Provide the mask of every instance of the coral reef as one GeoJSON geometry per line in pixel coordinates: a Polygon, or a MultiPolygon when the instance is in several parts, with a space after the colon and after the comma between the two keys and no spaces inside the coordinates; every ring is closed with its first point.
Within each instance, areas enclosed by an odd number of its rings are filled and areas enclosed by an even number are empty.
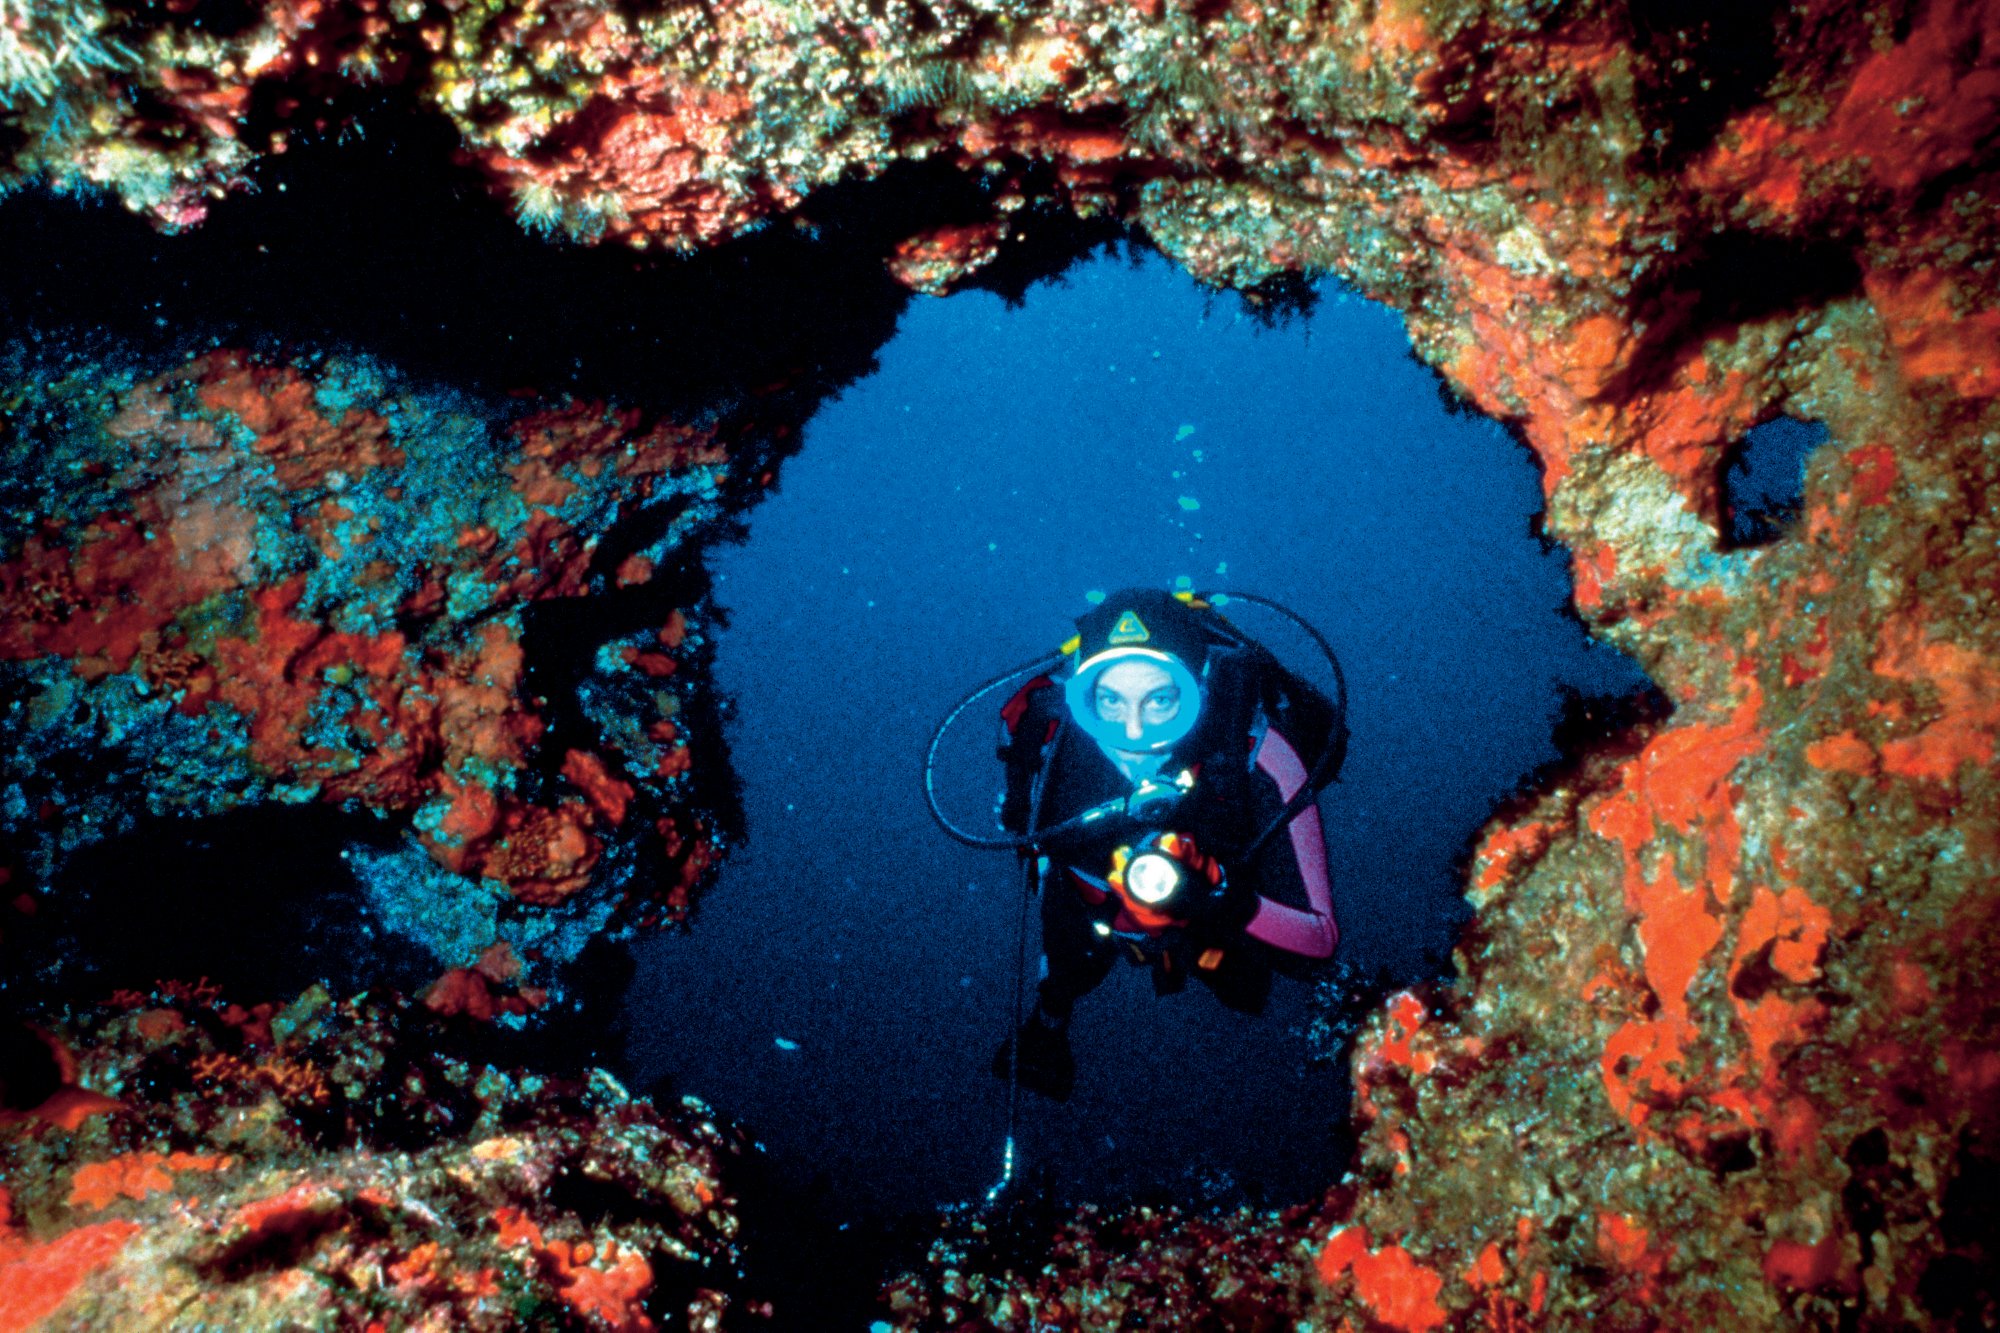
{"type": "MultiPolygon", "coordinates": [[[[1485,832],[1468,869],[1475,908],[1452,983],[1392,997],[1354,1052],[1361,1151],[1318,1211],[1282,1216],[1088,1215],[1026,1250],[967,1227],[889,1289],[889,1319],[909,1327],[1317,1326],[1331,1328],[1985,1326],[2000,1318],[1990,1188],[1999,1154],[1993,931],[2000,870],[2000,644],[1994,491],[2000,476],[2000,272],[1995,265],[2000,8],[1988,0],[1681,7],[1651,3],[914,3],[639,7],[267,1],[211,29],[173,8],[75,16],[112,59],[54,58],[43,28],[19,29],[0,55],[43,54],[1,145],[14,178],[101,183],[169,228],[187,226],[299,128],[340,120],[344,88],[386,87],[456,126],[462,151],[531,226],[581,239],[690,250],[774,221],[832,183],[927,159],[978,176],[988,215],[914,228],[882,261],[917,290],[947,291],[1053,213],[1121,218],[1206,281],[1252,287],[1333,272],[1406,313],[1415,347],[1467,401],[1516,426],[1544,468],[1547,532],[1574,551],[1578,613],[1647,668],[1674,706],[1551,776],[1485,832]],[[1732,443],[1780,414],[1825,424],[1796,524],[1755,545],[1729,542],[1721,483],[1732,443]]],[[[78,691],[163,774],[189,746],[268,800],[330,798],[414,812],[440,873],[486,875],[531,902],[570,895],[672,757],[656,728],[529,761],[539,717],[508,680],[511,607],[581,585],[591,507],[653,434],[593,404],[504,413],[508,467],[452,473],[499,516],[369,528],[369,498],[446,456],[469,429],[403,432],[378,391],[218,357],[195,374],[134,379],[76,409],[97,425],[32,438],[25,467],[75,466],[30,504],[71,531],[25,533],[6,567],[8,653],[34,681],[29,727],[72,727],[78,691]]],[[[115,1218],[38,1259],[54,1272],[87,1270],[131,1240],[115,1218]]],[[[671,684],[671,645],[632,639],[605,668],[671,684]]],[[[16,825],[41,820],[48,765],[12,777],[16,825]]],[[[482,972],[431,992],[439,1008],[499,1004],[482,972]]],[[[133,1179],[226,1180],[170,1157],[129,1168],[133,1179]]],[[[677,814],[646,812],[679,856],[699,834],[677,814]]],[[[165,785],[160,801],[205,810],[226,793],[165,785]]],[[[29,862],[89,830],[35,832],[29,862]]]]}
{"type": "Polygon", "coordinates": [[[423,1009],[376,999],[339,1003],[316,987],[282,1007],[233,1005],[207,986],[169,985],[56,1017],[38,1034],[53,1086],[30,1106],[22,1084],[9,1085],[0,1152],[0,1328],[566,1328],[635,1331],[719,1318],[744,1303],[730,1177],[748,1148],[693,1098],[666,1112],[633,1098],[599,1070],[569,1078],[506,1070],[444,1052],[451,1043],[423,1009]]]}
{"type": "MultiPolygon", "coordinates": [[[[1932,3],[1902,18],[1841,14],[1845,40],[1794,50],[1693,140],[1640,43],[1585,20],[1517,46],[1469,47],[1432,11],[1380,11],[1373,55],[1422,72],[1407,85],[1436,115],[1377,166],[1401,196],[1363,228],[1348,197],[1281,239],[1219,208],[1162,239],[1209,271],[1259,273],[1249,241],[1270,236],[1269,261],[1332,267],[1407,308],[1418,347],[1481,409],[1517,423],[1544,466],[1548,531],[1576,551],[1578,610],[1667,690],[1675,712],[1591,753],[1486,831],[1469,867],[1476,917],[1458,948],[1456,982],[1391,998],[1354,1052],[1361,1149],[1349,1173],[1276,1261],[1322,1327],[1984,1326],[1996,1317],[1994,1218],[1982,1195],[1995,1170],[1994,923],[2000,870],[1994,488],[2000,461],[1990,140],[2000,120],[1991,6],[1932,3]],[[1731,549],[1717,492],[1729,444],[1780,412],[1825,424],[1830,439],[1809,459],[1802,518],[1770,543],[1731,549]],[[1546,101],[1539,135],[1509,127],[1526,91],[1589,87],[1587,102],[1546,101]]],[[[1046,1255],[950,1253],[890,1289],[904,1326],[1118,1327],[1135,1265],[1115,1243],[1071,1258],[1077,1230],[1063,1229],[1046,1255]]],[[[1152,1290],[1268,1281],[1272,1220],[1247,1219],[1220,1245],[1178,1241],[1136,1263],[1152,1290]]]]}
{"type": "Polygon", "coordinates": [[[31,885],[47,885],[79,850],[128,833],[141,815],[204,816],[262,804],[324,803],[396,817],[412,841],[394,848],[355,848],[352,864],[388,927],[422,939],[443,964],[465,970],[496,940],[530,958],[574,953],[547,916],[502,912],[506,904],[563,905],[599,924],[628,890],[651,902],[632,914],[681,913],[711,851],[685,792],[689,764],[676,662],[702,642],[681,608],[660,611],[657,628],[606,644],[579,689],[581,721],[557,728],[524,674],[524,619],[534,603],[647,585],[657,561],[715,513],[728,450],[715,427],[687,427],[589,401],[481,403],[415,385],[362,358],[327,357],[308,368],[221,349],[153,373],[93,362],[53,369],[24,360],[7,375],[9,521],[20,535],[0,560],[0,675],[10,696],[0,777],[11,866],[31,885]],[[651,542],[604,571],[593,565],[601,538],[633,513],[670,515],[651,542]]]}
{"type": "Polygon", "coordinates": [[[926,1270],[897,1277],[884,1290],[885,1313],[900,1326],[932,1328],[1304,1328],[1316,1300],[1305,1274],[1311,1254],[1302,1224],[1310,1209],[1266,1214],[1243,1209],[1204,1217],[1149,1205],[1111,1211],[1088,1205],[1062,1221],[973,1213],[949,1215],[925,1254],[926,1270]],[[1007,1254],[1013,1262],[995,1262],[996,1254],[1007,1254]]]}

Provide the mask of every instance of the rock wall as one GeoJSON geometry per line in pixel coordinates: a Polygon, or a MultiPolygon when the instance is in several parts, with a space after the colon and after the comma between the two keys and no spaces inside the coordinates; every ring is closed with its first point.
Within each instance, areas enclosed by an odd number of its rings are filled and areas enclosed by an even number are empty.
{"type": "Polygon", "coordinates": [[[508,901],[550,908],[597,886],[579,913],[601,925],[644,854],[653,912],[679,913],[712,853],[684,793],[690,762],[677,669],[702,643],[680,607],[656,606],[650,623],[601,646],[594,668],[553,712],[524,674],[524,611],[539,602],[644,586],[690,528],[715,517],[729,450],[724,435],[586,401],[479,403],[418,386],[365,359],[333,358],[302,368],[218,350],[154,373],[98,363],[55,368],[24,358],[8,376],[12,515],[27,528],[0,567],[0,654],[16,704],[5,723],[10,871],[46,887],[81,850],[131,832],[144,816],[211,816],[263,806],[320,803],[396,817],[412,841],[361,853],[355,869],[384,921],[461,966],[498,941],[532,959],[574,953],[547,916],[509,914],[508,901]],[[650,540],[600,559],[600,541],[634,512],[663,516],[650,540]],[[625,864],[600,867],[610,847],[625,864]]]}
{"type": "MultiPolygon", "coordinates": [[[[1983,1326],[1993,1321],[1996,1048],[1991,933],[2000,878],[2000,634],[1994,617],[2000,368],[1995,259],[2000,8],[1985,0],[1866,4],[1228,3],[452,7],[409,2],[124,11],[80,5],[9,29],[0,56],[13,103],[13,172],[104,185],[169,227],[185,227],[298,131],[343,117],[352,86],[388,91],[454,123],[463,154],[530,225],[584,240],[689,250],[808,213],[816,190],[923,159],[976,177],[980,207],[912,230],[880,257],[911,288],[946,291],[1065,211],[1126,220],[1201,277],[1283,301],[1298,274],[1335,273],[1406,312],[1415,346],[1467,400],[1517,427],[1544,467],[1547,531],[1574,552],[1579,615],[1642,663],[1675,704],[1671,718],[1612,737],[1491,825],[1472,856],[1468,891],[1477,908],[1451,984],[1392,998],[1355,1050],[1361,1152],[1320,1209],[1274,1217],[1085,1216],[1029,1250],[962,1223],[888,1297],[906,1327],[1334,1326],[1983,1326]],[[1770,544],[1731,548],[1723,469],[1744,432],[1780,414],[1825,423],[1798,522],[1770,544]]],[[[102,567],[40,537],[11,554],[9,595],[58,608],[15,655],[77,680],[157,654],[230,642],[147,624],[52,649],[89,596],[145,576],[115,524],[91,540],[102,567]]],[[[575,831],[559,867],[549,838],[518,883],[558,887],[582,862],[619,772],[592,772],[515,807],[493,781],[493,823],[448,759],[389,799],[451,819],[433,854],[472,857],[513,812],[575,831]]],[[[209,692],[237,691],[261,771],[380,790],[394,766],[362,740],[344,774],[300,744],[251,656],[219,661],[209,692]]],[[[306,442],[249,450],[320,497],[319,438],[376,451],[357,471],[387,475],[423,453],[322,406],[306,442]]],[[[391,657],[339,628],[316,651],[379,690],[474,652],[406,639],[391,657]]],[[[366,514],[328,492],[319,540],[352,545],[366,514]]],[[[249,603],[282,628],[293,608],[282,571],[249,603]]],[[[222,532],[188,535],[189,558],[221,579],[222,532]]],[[[430,554],[436,569],[479,569],[477,554],[430,554]]]]}
{"type": "Polygon", "coordinates": [[[46,1096],[28,1111],[6,1113],[0,1156],[0,1328],[649,1328],[668,1312],[695,1327],[715,1327],[733,1303],[743,1303],[732,1179],[749,1147],[693,1099],[664,1110],[634,1098],[605,1074],[577,1080],[495,1067],[456,1051],[446,1024],[420,1007],[375,998],[338,1002],[317,986],[282,1006],[231,1004],[211,987],[182,985],[116,995],[107,1005],[62,1016],[63,1032],[11,1031],[10,1071],[33,1069],[46,1096]]]}

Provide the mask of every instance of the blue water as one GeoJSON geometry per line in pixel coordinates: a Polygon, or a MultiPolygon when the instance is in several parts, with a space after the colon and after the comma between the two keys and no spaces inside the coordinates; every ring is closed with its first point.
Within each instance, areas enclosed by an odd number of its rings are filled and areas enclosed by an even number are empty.
{"type": "Polygon", "coordinates": [[[1722,491],[1727,545],[1734,547],[1765,545],[1778,539],[1802,512],[1806,465],[1813,452],[1830,437],[1825,424],[1780,416],[1751,429],[1730,452],[1730,459],[1724,471],[1722,491]]]}
{"type": "MultiPolygon", "coordinates": [[[[1157,256],[1101,256],[1030,292],[1019,309],[981,292],[913,302],[874,373],[822,408],[740,545],[713,552],[717,597],[732,619],[717,641],[718,682],[741,706],[728,739],[742,782],[748,831],[685,934],[643,940],[627,1012],[627,1072],[642,1084],[664,1076],[754,1127],[783,1171],[824,1178],[850,1208],[895,1211],[974,1197],[996,1178],[1005,1111],[1004,1087],[986,1069],[1007,1022],[1021,884],[1011,854],[971,852],[936,831],[922,801],[919,760],[933,725],[972,684],[1060,644],[1092,591],[1139,583],[1253,591],[1287,602],[1320,627],[1341,653],[1351,688],[1353,745],[1343,781],[1321,798],[1346,960],[1408,980],[1436,974],[1462,912],[1451,865],[1497,800],[1548,759],[1561,687],[1616,694],[1644,684],[1638,670],[1567,617],[1566,555],[1532,535],[1541,489],[1530,456],[1492,421],[1447,413],[1393,313],[1328,287],[1316,312],[1277,329],[1259,326],[1233,297],[1211,297],[1157,256]]],[[[1077,1095],[1064,1106],[1024,1097],[1023,1158],[1060,1191],[1096,1199],[1163,1189],[1184,1198],[1306,1199],[1337,1170],[1347,1101],[1344,1071],[1309,1059],[1307,985],[1282,976],[1262,1017],[1230,1012],[1199,986],[1157,999],[1143,971],[1122,967],[1076,1011],[1077,1095]]],[[[941,788],[962,824],[985,817],[999,780],[991,749],[999,694],[948,745],[941,788]]],[[[1322,670],[1294,633],[1249,607],[1237,619],[1308,674],[1322,670]]]]}

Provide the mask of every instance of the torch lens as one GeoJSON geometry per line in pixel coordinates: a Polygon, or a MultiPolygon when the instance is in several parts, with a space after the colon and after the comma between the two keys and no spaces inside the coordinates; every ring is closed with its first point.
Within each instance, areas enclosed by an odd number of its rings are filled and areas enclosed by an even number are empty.
{"type": "Polygon", "coordinates": [[[1159,853],[1142,853],[1132,859],[1126,869],[1125,880],[1126,886],[1135,898],[1147,905],[1156,905],[1171,897],[1180,887],[1182,876],[1180,868],[1173,859],[1159,853]]]}

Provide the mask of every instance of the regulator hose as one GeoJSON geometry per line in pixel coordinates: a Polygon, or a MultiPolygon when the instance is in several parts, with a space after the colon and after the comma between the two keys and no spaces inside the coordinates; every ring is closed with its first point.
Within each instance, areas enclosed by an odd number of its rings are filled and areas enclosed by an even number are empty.
{"type": "Polygon", "coordinates": [[[995,676],[974,689],[937,725],[927,749],[924,766],[924,785],[927,802],[933,819],[946,834],[964,845],[983,850],[1012,850],[1030,846],[1057,831],[1065,831],[1079,821],[1071,820],[1056,828],[1017,836],[983,836],[967,832],[952,823],[940,806],[935,791],[935,762],[938,749],[947,731],[971,705],[1000,686],[1018,677],[1033,672],[1053,670],[1065,660],[1063,654],[1038,658],[995,676]]]}

